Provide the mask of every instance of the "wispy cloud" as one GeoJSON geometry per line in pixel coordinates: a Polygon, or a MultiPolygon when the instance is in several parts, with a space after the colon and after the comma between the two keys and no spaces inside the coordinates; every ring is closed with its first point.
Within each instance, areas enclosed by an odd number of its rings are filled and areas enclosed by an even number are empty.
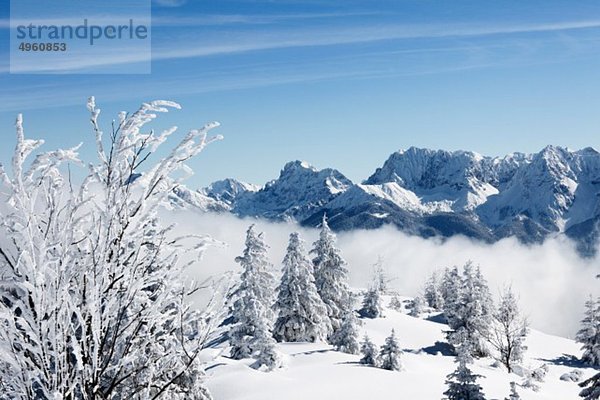
{"type": "Polygon", "coordinates": [[[298,13],[276,14],[208,14],[197,16],[160,16],[154,17],[152,21],[154,27],[186,27],[190,26],[195,27],[211,26],[230,25],[257,25],[274,24],[299,20],[308,20],[331,19],[353,17],[381,15],[381,12],[370,11],[368,12],[338,12],[316,13],[298,13]]]}
{"type": "MultiPolygon", "coordinates": [[[[485,26],[475,25],[431,25],[380,26],[300,28],[262,31],[240,30],[223,37],[214,32],[205,35],[195,31],[176,32],[168,42],[157,31],[152,57],[153,62],[219,56],[227,56],[259,51],[332,46],[343,46],[330,54],[317,53],[319,57],[304,59],[292,69],[289,61],[271,57],[267,59],[223,64],[219,61],[219,67],[210,71],[200,65],[194,74],[184,69],[149,86],[148,96],[158,92],[174,95],[233,90],[312,81],[384,78],[446,73],[504,65],[527,65],[558,62],[577,53],[581,57],[595,52],[600,44],[593,36],[576,34],[575,30],[600,28],[600,21],[590,20],[545,24],[485,26]],[[388,41],[381,46],[353,46],[378,41],[388,41]],[[517,35],[518,33],[550,32],[554,35],[517,35]],[[412,39],[435,39],[425,46],[423,42],[413,42],[412,39]],[[543,56],[549,49],[553,50],[551,58],[543,56]]],[[[53,65],[54,72],[63,73],[83,72],[98,67],[147,62],[147,55],[115,51],[102,57],[71,57],[53,65]]],[[[18,95],[7,93],[0,94],[0,103],[4,110],[62,105],[71,94],[77,93],[77,89],[65,87],[53,94],[49,92],[42,103],[28,98],[21,102],[18,95]],[[56,101],[46,101],[53,97],[56,101]]],[[[43,64],[29,64],[20,71],[33,73],[48,72],[43,64]]],[[[126,89],[117,94],[107,88],[105,97],[131,98],[126,89]]],[[[2,65],[0,73],[8,73],[8,65],[2,65]]],[[[142,96],[137,88],[134,95],[142,96]]]]}
{"type": "Polygon", "coordinates": [[[187,3],[187,0],[152,0],[155,5],[166,7],[178,7],[182,6],[187,3]]]}
{"type": "Polygon", "coordinates": [[[318,28],[276,31],[265,33],[242,32],[228,35],[228,39],[224,40],[219,38],[212,40],[205,35],[200,35],[196,37],[187,34],[179,44],[171,41],[167,45],[155,47],[153,57],[156,60],[200,57],[207,56],[286,48],[347,45],[390,40],[475,37],[484,36],[566,31],[583,29],[600,28],[600,20],[599,20],[522,25],[503,25],[493,26],[436,24],[428,25],[377,25],[356,27],[318,28]],[[194,41],[197,45],[189,47],[189,41],[194,41]]]}

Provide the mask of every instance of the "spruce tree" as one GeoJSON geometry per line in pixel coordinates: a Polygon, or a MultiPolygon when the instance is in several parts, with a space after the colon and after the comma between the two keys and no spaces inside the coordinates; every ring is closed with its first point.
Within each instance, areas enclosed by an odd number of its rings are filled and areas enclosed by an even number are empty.
{"type": "Polygon", "coordinates": [[[402,352],[395,336],[395,331],[392,329],[390,336],[387,337],[384,344],[381,347],[379,355],[379,365],[384,369],[396,371],[401,371],[401,362],[400,357],[402,352]]]}
{"type": "Polygon", "coordinates": [[[391,299],[389,304],[388,307],[395,311],[402,312],[403,308],[403,306],[402,302],[397,294],[394,294],[391,299]]]}
{"type": "Polygon", "coordinates": [[[383,257],[379,256],[376,262],[373,266],[373,285],[380,293],[384,294],[388,292],[389,288],[389,284],[392,280],[392,279],[385,270],[383,257]]]}
{"type": "Polygon", "coordinates": [[[270,338],[273,321],[272,303],[273,305],[274,279],[270,271],[272,267],[267,256],[267,246],[264,241],[262,234],[257,234],[254,225],[250,225],[246,233],[245,248],[243,254],[235,259],[243,268],[239,284],[233,295],[235,299],[233,305],[232,316],[236,323],[229,332],[232,359],[240,359],[250,357],[261,357],[260,352],[275,343],[269,343],[266,338],[270,338]]]}
{"type": "Polygon", "coordinates": [[[259,331],[255,337],[254,346],[255,352],[254,350],[253,356],[256,360],[252,366],[257,369],[260,369],[266,371],[270,371],[281,366],[283,362],[280,354],[276,347],[276,343],[271,333],[265,329],[259,331]]]}
{"type": "Polygon", "coordinates": [[[374,344],[370,339],[367,334],[365,334],[362,343],[361,341],[361,346],[360,351],[363,357],[360,359],[360,363],[365,365],[376,366],[377,364],[377,350],[374,344]]]}
{"type": "Polygon", "coordinates": [[[302,241],[297,233],[291,233],[286,255],[283,261],[283,273],[278,290],[278,297],[274,307],[278,310],[278,317],[274,327],[273,333],[276,340],[291,342],[305,341],[314,342],[326,339],[331,327],[325,305],[318,294],[313,275],[313,265],[307,257],[302,241]]]}
{"type": "Polygon", "coordinates": [[[445,269],[442,283],[441,292],[444,304],[443,309],[444,315],[448,323],[451,328],[458,325],[457,319],[458,319],[457,313],[461,300],[462,280],[459,273],[458,267],[454,266],[453,268],[447,268],[445,269]]]}
{"type": "Polygon", "coordinates": [[[473,361],[471,355],[472,351],[469,347],[468,341],[463,343],[457,350],[457,354],[456,361],[458,365],[456,370],[447,376],[446,384],[448,385],[448,390],[444,394],[446,400],[486,400],[480,385],[475,382],[482,376],[476,375],[468,368],[468,364],[473,361]]]}
{"type": "Polygon", "coordinates": [[[444,306],[444,301],[442,293],[442,283],[440,280],[439,273],[436,271],[431,274],[425,285],[423,297],[426,302],[428,306],[436,310],[442,311],[444,306]]]}
{"type": "Polygon", "coordinates": [[[383,316],[383,309],[381,296],[380,292],[376,286],[373,286],[368,289],[363,299],[362,307],[360,311],[361,316],[369,318],[377,318],[383,316]]]}
{"type": "Polygon", "coordinates": [[[468,262],[463,268],[462,278],[456,280],[459,275],[456,268],[448,272],[445,281],[447,282],[445,304],[445,311],[449,327],[453,330],[448,335],[448,341],[456,348],[462,344],[459,340],[466,340],[474,356],[480,357],[488,355],[489,351],[486,345],[486,340],[489,336],[489,330],[492,320],[493,304],[487,283],[478,268],[474,269],[472,263],[468,262]],[[456,334],[460,331],[460,335],[456,334]]]}
{"type": "Polygon", "coordinates": [[[327,222],[325,214],[323,217],[319,239],[314,244],[314,246],[310,253],[314,255],[313,262],[314,267],[315,283],[320,296],[327,308],[327,314],[331,322],[332,331],[331,334],[338,330],[342,323],[342,319],[347,312],[350,302],[350,294],[347,279],[348,272],[345,266],[347,262],[340,256],[340,251],[336,246],[336,239],[327,222]]]}
{"type": "Polygon", "coordinates": [[[355,315],[353,310],[348,310],[344,316],[340,328],[332,334],[331,343],[337,351],[339,351],[350,354],[358,354],[360,350],[358,342],[358,320],[355,315]]]}
{"type": "Polygon", "coordinates": [[[595,375],[579,384],[580,387],[585,388],[580,392],[579,396],[587,400],[596,400],[600,399],[600,373],[595,374],[595,375]]]}
{"type": "Polygon", "coordinates": [[[584,318],[581,322],[582,325],[576,336],[577,341],[583,344],[582,348],[583,352],[581,359],[584,363],[594,366],[600,365],[600,302],[596,301],[590,296],[589,300],[585,304],[585,314],[584,318]]]}

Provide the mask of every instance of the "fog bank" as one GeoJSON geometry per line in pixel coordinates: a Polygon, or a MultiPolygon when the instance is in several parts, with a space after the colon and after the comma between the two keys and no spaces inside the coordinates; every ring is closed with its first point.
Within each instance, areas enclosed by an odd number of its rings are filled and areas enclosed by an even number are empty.
{"type": "MultiPolygon", "coordinates": [[[[338,244],[347,263],[352,287],[364,287],[368,284],[374,264],[381,255],[388,274],[394,279],[390,285],[402,294],[413,296],[420,292],[424,282],[432,271],[448,266],[461,265],[470,260],[479,265],[489,283],[492,293],[496,298],[504,285],[511,284],[519,294],[521,307],[533,327],[546,332],[569,337],[573,337],[579,325],[583,310],[583,305],[589,294],[599,295],[600,281],[594,278],[599,271],[597,259],[583,259],[579,257],[572,242],[564,238],[549,239],[542,245],[525,246],[514,239],[505,239],[494,244],[487,244],[460,237],[451,238],[445,241],[408,236],[390,226],[374,230],[360,230],[338,234],[338,244]]],[[[169,211],[167,220],[178,223],[177,231],[210,234],[213,238],[228,243],[222,247],[211,247],[206,251],[202,260],[190,269],[190,275],[199,280],[229,271],[239,271],[239,266],[233,259],[242,252],[246,229],[253,222],[264,234],[270,248],[270,258],[278,271],[286,249],[289,232],[299,231],[304,239],[308,251],[318,234],[318,230],[303,228],[291,223],[275,223],[251,219],[240,219],[230,215],[198,214],[187,211],[169,211]]]]}

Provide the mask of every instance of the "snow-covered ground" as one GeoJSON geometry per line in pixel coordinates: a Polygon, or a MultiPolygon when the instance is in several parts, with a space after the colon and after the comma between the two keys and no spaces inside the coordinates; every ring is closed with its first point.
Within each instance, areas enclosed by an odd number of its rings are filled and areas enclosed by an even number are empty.
{"type": "MultiPolygon", "coordinates": [[[[361,340],[365,332],[377,346],[381,345],[394,328],[404,352],[402,356],[403,372],[394,372],[359,364],[360,355],[351,355],[334,351],[331,346],[323,343],[286,343],[277,345],[286,358],[286,367],[272,372],[261,372],[250,367],[252,360],[233,360],[227,357],[227,346],[209,350],[222,354],[209,364],[207,371],[208,379],[207,384],[216,400],[388,400],[418,400],[441,399],[446,388],[446,375],[455,369],[454,358],[445,351],[444,331],[449,328],[440,322],[439,313],[427,313],[418,318],[407,315],[407,309],[401,312],[385,307],[385,317],[374,319],[361,319],[361,340]]],[[[592,375],[595,370],[581,366],[571,356],[580,356],[580,344],[568,339],[545,334],[531,329],[525,344],[529,347],[522,367],[533,369],[548,364],[548,372],[543,382],[537,382],[539,391],[519,387],[518,390],[523,400],[577,400],[580,389],[575,382],[560,380],[561,375],[577,369],[582,371],[582,380],[592,375]]],[[[523,383],[523,378],[515,373],[509,374],[504,369],[493,366],[495,360],[488,358],[475,361],[472,370],[483,377],[478,381],[483,388],[487,399],[503,399],[509,395],[509,382],[523,383]]],[[[389,304],[390,297],[385,296],[384,305],[389,304]]]]}

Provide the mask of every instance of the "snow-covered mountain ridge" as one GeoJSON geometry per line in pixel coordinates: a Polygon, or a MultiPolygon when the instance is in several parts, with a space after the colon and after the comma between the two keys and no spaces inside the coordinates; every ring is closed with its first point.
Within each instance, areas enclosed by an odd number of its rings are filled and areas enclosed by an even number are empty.
{"type": "Polygon", "coordinates": [[[425,237],[436,236],[446,237],[459,234],[491,242],[505,237],[514,236],[525,242],[540,242],[550,235],[565,234],[578,241],[580,250],[585,254],[592,254],[598,237],[597,225],[600,218],[600,153],[591,148],[574,151],[560,147],[548,146],[538,153],[532,154],[513,153],[503,157],[486,157],[473,152],[420,149],[414,147],[391,154],[384,164],[362,183],[353,183],[340,172],[330,168],[319,170],[304,162],[296,161],[286,164],[278,178],[269,182],[261,188],[229,179],[215,183],[197,192],[204,198],[205,208],[220,211],[227,210],[239,216],[261,217],[273,220],[294,220],[306,226],[316,226],[325,212],[333,229],[340,230],[377,228],[385,224],[393,224],[403,231],[425,237]]]}

